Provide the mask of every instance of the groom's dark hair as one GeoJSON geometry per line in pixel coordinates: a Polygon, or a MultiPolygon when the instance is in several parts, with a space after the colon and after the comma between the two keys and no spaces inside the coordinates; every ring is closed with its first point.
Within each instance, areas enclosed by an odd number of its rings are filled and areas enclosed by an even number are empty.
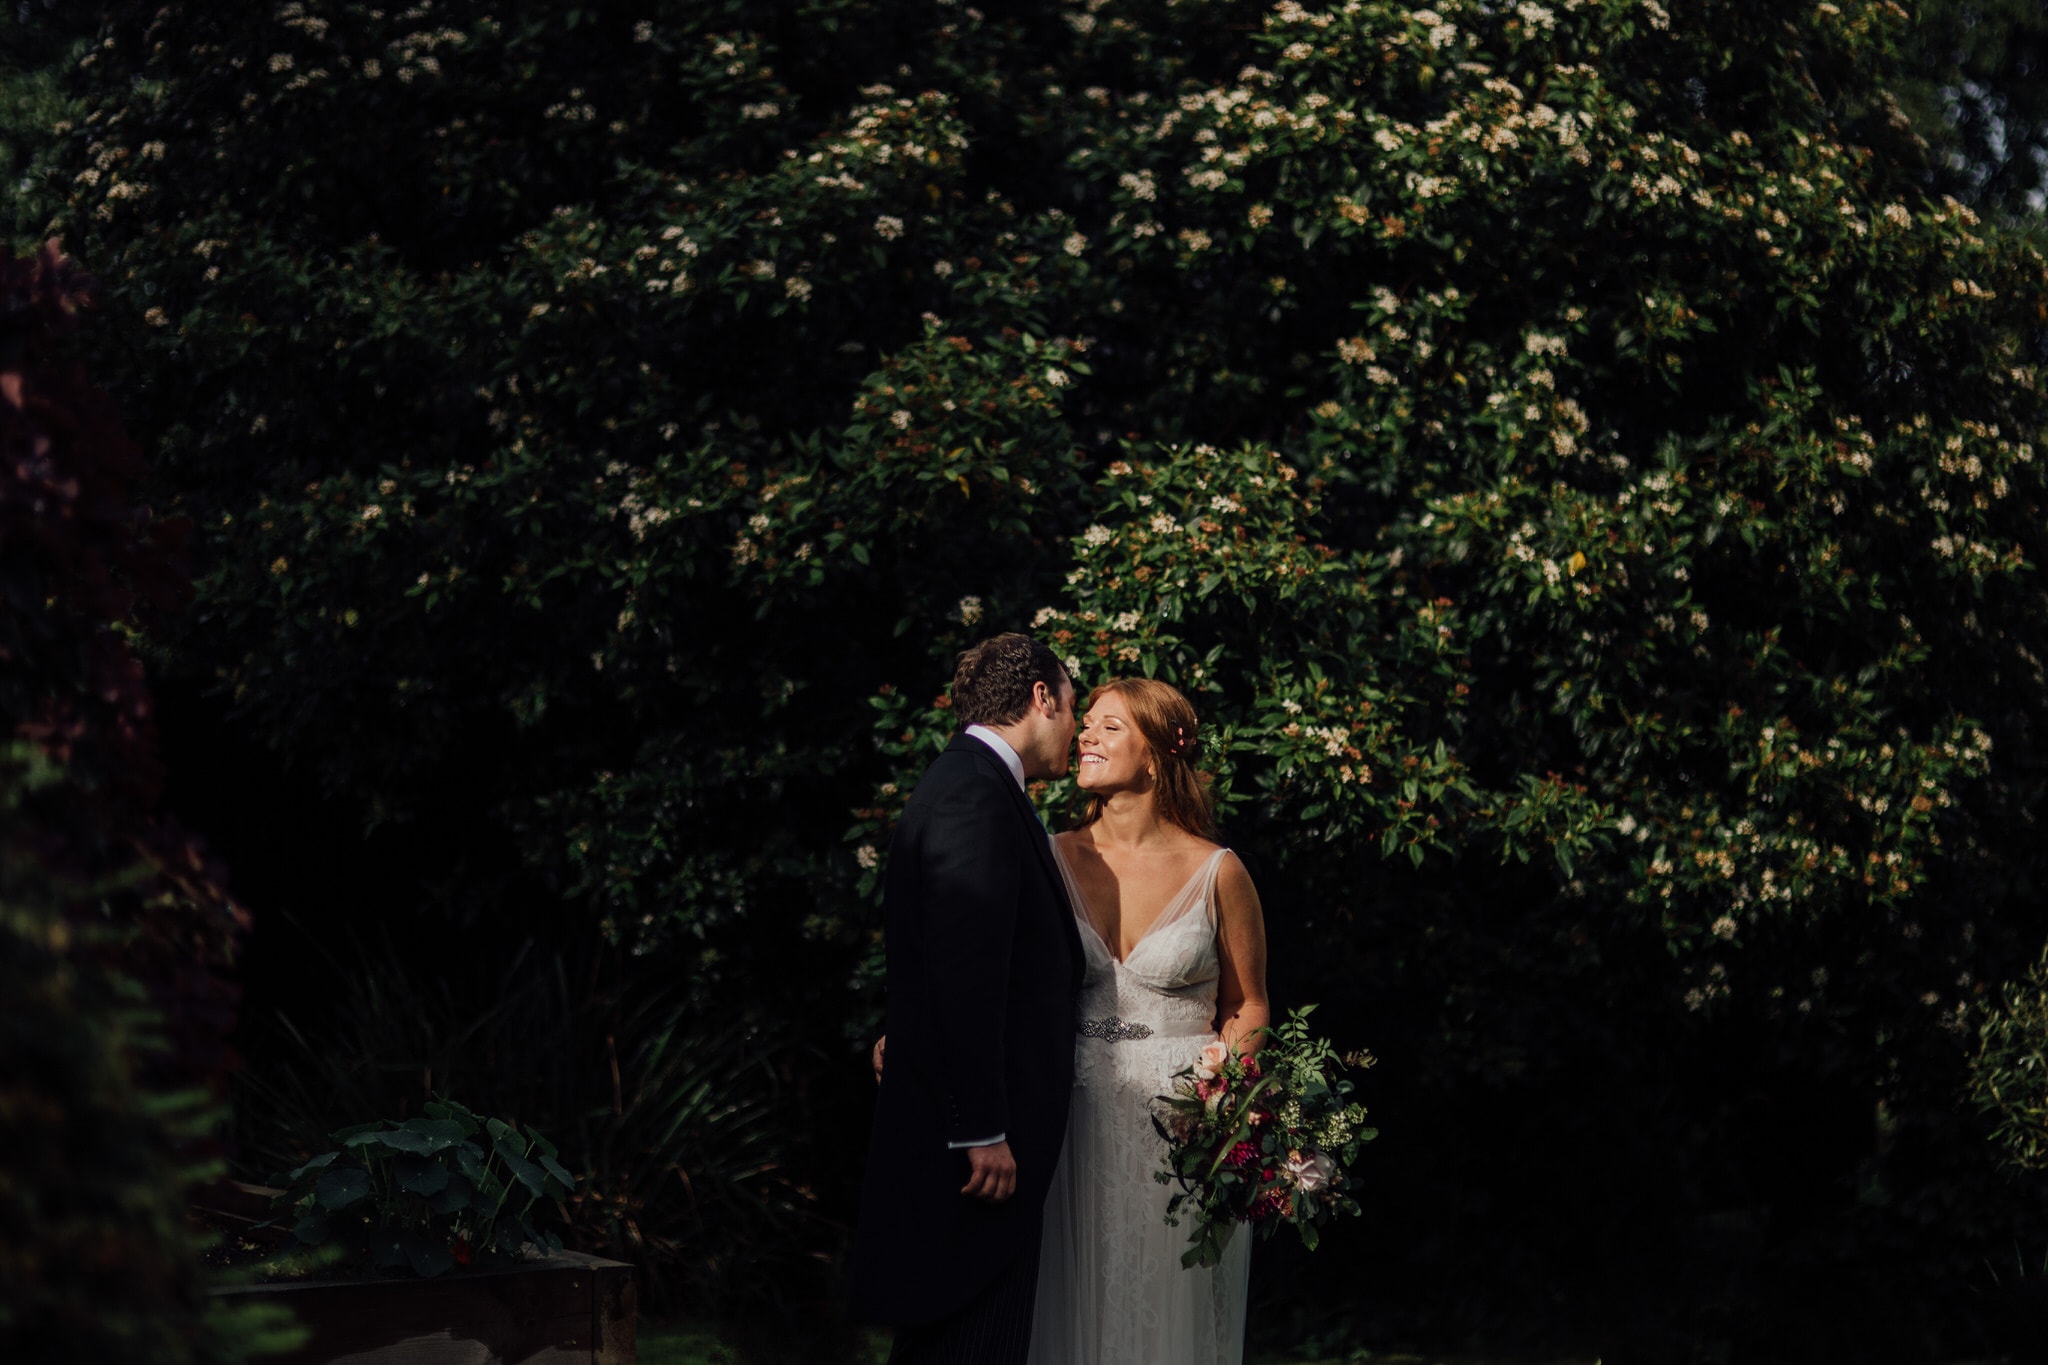
{"type": "Polygon", "coordinates": [[[951,688],[951,705],[961,725],[1008,725],[1022,718],[1031,704],[1035,684],[1043,682],[1056,700],[1062,681],[1070,681],[1070,675],[1052,650],[1031,636],[1010,631],[984,640],[960,654],[951,688]]]}

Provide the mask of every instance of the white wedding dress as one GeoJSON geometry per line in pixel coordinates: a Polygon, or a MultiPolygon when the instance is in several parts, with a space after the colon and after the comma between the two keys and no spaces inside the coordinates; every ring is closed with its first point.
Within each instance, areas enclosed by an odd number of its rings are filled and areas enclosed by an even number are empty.
{"type": "Polygon", "coordinates": [[[1116,960],[1087,915],[1076,881],[1055,839],[1053,846],[1077,917],[1088,964],[1077,1019],[1075,1086],[1065,1142],[1048,1197],[1028,1365],[1242,1365],[1251,1229],[1236,1230],[1218,1267],[1186,1269],[1180,1263],[1192,1225],[1166,1226],[1164,1209],[1174,1187],[1156,1182],[1165,1147],[1152,1122],[1150,1101],[1168,1091],[1170,1078],[1214,1040],[1219,972],[1215,886],[1225,849],[1212,855],[1122,962],[1116,960]]]}

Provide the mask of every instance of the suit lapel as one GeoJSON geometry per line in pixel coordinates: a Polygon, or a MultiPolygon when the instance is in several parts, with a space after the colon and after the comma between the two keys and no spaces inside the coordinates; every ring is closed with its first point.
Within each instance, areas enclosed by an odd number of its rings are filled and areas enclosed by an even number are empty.
{"type": "Polygon", "coordinates": [[[1067,943],[1076,990],[1085,974],[1086,959],[1073,909],[1051,847],[1049,835],[1026,793],[1018,787],[1010,770],[988,745],[973,736],[962,733],[955,736],[947,748],[964,748],[987,765],[1000,777],[1003,788],[1010,794],[1019,817],[1029,829],[1026,837],[1054,894],[1055,903],[1066,911],[1059,919],[1063,942],[1067,943]]]}

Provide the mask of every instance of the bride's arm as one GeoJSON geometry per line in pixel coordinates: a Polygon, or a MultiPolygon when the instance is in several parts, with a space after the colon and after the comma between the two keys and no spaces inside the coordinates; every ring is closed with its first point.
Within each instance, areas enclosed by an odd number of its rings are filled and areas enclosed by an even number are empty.
{"type": "Polygon", "coordinates": [[[1245,1041],[1247,1035],[1268,1026],[1270,1014],[1266,991],[1266,941],[1260,899],[1246,869],[1234,853],[1223,858],[1216,884],[1220,970],[1218,993],[1218,1027],[1224,1042],[1235,1050],[1253,1051],[1264,1042],[1263,1036],[1245,1041]]]}

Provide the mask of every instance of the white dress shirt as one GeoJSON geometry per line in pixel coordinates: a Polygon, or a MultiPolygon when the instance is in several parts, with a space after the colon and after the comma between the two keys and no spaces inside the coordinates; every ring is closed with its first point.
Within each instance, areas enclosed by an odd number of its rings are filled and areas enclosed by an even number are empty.
{"type": "MultiPolygon", "coordinates": [[[[1026,782],[1021,758],[999,733],[987,726],[976,724],[966,727],[965,733],[988,746],[1004,764],[1021,790],[1027,790],[1026,782]]],[[[1006,1134],[999,1134],[992,1137],[968,1141],[948,1142],[949,1148],[962,1148],[994,1145],[1006,1141],[1006,1134]]]]}

